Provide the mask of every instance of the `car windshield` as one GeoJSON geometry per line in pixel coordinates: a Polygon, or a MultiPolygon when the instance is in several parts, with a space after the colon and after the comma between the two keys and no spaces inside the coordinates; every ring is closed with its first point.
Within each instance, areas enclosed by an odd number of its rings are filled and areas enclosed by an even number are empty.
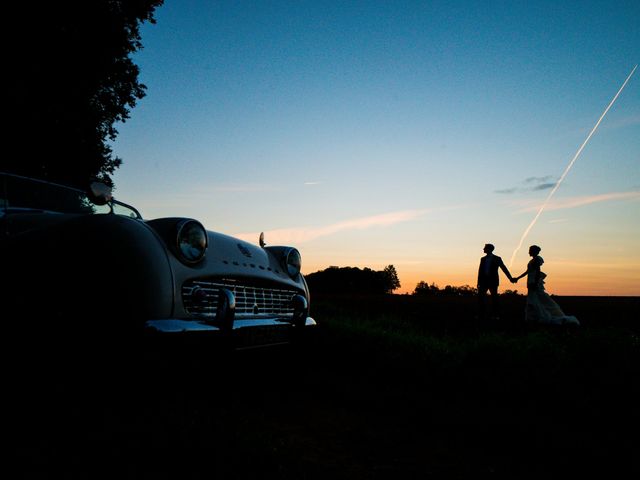
{"type": "Polygon", "coordinates": [[[45,212],[54,213],[97,214],[116,214],[141,219],[140,213],[133,207],[115,200],[111,200],[104,205],[100,205],[91,200],[88,192],[53,183],[0,172],[0,216],[13,213],[45,212]]]}

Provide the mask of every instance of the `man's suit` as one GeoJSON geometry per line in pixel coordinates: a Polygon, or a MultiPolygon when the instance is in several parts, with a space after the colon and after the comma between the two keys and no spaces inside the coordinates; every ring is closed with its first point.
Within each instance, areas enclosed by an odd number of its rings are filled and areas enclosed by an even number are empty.
{"type": "Polygon", "coordinates": [[[486,287],[486,289],[497,288],[499,284],[499,278],[498,269],[502,269],[506,276],[510,278],[510,274],[508,271],[501,258],[492,254],[488,254],[481,258],[478,275],[478,287],[486,287]]]}
{"type": "Polygon", "coordinates": [[[490,253],[481,258],[478,274],[478,282],[479,314],[482,319],[485,315],[485,307],[487,290],[491,293],[493,315],[498,317],[499,313],[498,289],[499,281],[499,275],[498,270],[501,269],[509,279],[512,277],[500,257],[490,253]]]}

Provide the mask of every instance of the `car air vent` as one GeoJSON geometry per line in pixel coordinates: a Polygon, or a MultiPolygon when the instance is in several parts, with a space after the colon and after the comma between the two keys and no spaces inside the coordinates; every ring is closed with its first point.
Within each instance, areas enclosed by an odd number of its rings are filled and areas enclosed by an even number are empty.
{"type": "Polygon", "coordinates": [[[299,291],[282,289],[250,286],[227,282],[200,280],[186,282],[182,288],[182,297],[185,310],[192,315],[211,319],[215,318],[221,289],[227,289],[234,294],[236,303],[235,318],[261,318],[270,317],[293,318],[293,308],[291,302],[293,296],[299,294],[299,291]]]}

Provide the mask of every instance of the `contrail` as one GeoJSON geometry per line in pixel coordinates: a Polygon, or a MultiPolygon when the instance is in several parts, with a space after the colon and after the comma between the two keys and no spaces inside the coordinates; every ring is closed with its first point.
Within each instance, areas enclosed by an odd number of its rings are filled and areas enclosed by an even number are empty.
{"type": "Polygon", "coordinates": [[[518,245],[511,257],[509,268],[511,268],[516,255],[522,246],[524,241],[542,213],[550,200],[555,193],[588,142],[597,129],[603,119],[618,97],[634,73],[638,65],[636,64],[618,91],[604,111],[572,159],[539,209],[537,213],[522,235],[518,245]]]}

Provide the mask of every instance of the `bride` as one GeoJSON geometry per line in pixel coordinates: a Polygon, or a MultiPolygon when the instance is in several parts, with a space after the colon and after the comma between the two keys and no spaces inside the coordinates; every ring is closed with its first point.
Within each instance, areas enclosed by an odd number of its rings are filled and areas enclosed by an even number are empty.
{"type": "Polygon", "coordinates": [[[575,316],[566,316],[559,306],[546,292],[544,288],[544,279],[547,275],[541,271],[541,265],[545,262],[539,255],[541,248],[533,244],[529,249],[529,254],[532,258],[527,265],[527,270],[522,274],[513,279],[514,283],[519,279],[527,276],[527,286],[528,290],[525,317],[526,322],[559,325],[569,324],[574,325],[579,325],[579,322],[575,316]]]}

